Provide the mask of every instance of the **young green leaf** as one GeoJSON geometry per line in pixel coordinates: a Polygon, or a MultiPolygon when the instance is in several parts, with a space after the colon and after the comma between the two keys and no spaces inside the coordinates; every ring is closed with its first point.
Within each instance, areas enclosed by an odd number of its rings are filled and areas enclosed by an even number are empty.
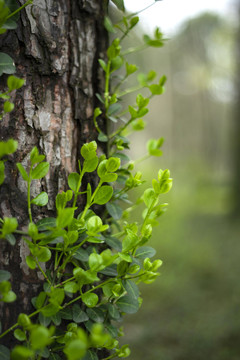
{"type": "Polygon", "coordinates": [[[24,79],[21,79],[15,76],[12,75],[8,77],[7,82],[8,88],[10,92],[14,90],[16,90],[20,88],[24,85],[25,81],[24,79]]]}
{"type": "Polygon", "coordinates": [[[107,203],[111,198],[113,193],[113,188],[110,186],[107,185],[103,186],[99,189],[94,198],[94,203],[99,205],[103,205],[107,203]]]}
{"type": "Polygon", "coordinates": [[[85,293],[84,295],[83,293],[82,300],[85,304],[86,305],[89,307],[95,307],[97,305],[98,301],[98,296],[94,293],[85,293]]]}
{"type": "Polygon", "coordinates": [[[75,192],[76,192],[80,189],[78,189],[79,184],[80,176],[78,173],[74,172],[72,173],[70,173],[68,177],[68,184],[70,188],[71,189],[75,192]]]}
{"type": "Polygon", "coordinates": [[[14,108],[14,104],[8,101],[5,101],[3,107],[4,112],[7,113],[11,112],[14,108]]]}
{"type": "Polygon", "coordinates": [[[28,181],[29,178],[27,173],[25,169],[24,168],[21,163],[18,163],[16,164],[18,169],[21,174],[24,181],[28,181]]]}
{"type": "Polygon", "coordinates": [[[36,205],[39,206],[43,206],[47,205],[48,201],[48,194],[45,192],[41,192],[40,194],[36,196],[32,201],[31,199],[31,203],[36,205]]]}
{"type": "Polygon", "coordinates": [[[31,174],[32,179],[39,179],[43,178],[47,174],[49,170],[49,166],[50,166],[48,162],[42,162],[44,163],[39,163],[33,170],[31,174]]]}

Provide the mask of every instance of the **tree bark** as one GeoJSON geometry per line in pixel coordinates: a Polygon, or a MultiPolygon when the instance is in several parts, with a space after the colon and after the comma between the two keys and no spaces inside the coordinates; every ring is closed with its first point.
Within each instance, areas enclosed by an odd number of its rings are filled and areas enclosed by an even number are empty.
{"type": "MultiPolygon", "coordinates": [[[[15,111],[6,116],[0,124],[0,141],[15,138],[18,142],[18,150],[6,164],[6,178],[4,183],[0,188],[0,216],[15,216],[23,229],[27,221],[27,189],[25,183],[16,169],[15,162],[21,162],[26,167],[28,163],[28,154],[34,146],[38,147],[40,153],[46,155],[46,159],[50,164],[49,174],[42,180],[34,180],[32,191],[33,197],[42,191],[46,191],[49,196],[49,202],[46,210],[39,212],[35,209],[35,218],[55,213],[55,197],[58,192],[67,188],[67,177],[69,173],[75,171],[81,145],[86,142],[96,140],[97,135],[92,120],[93,113],[97,100],[94,94],[103,92],[103,74],[98,64],[98,58],[103,58],[107,45],[107,34],[103,26],[103,20],[108,1],[90,0],[34,0],[33,4],[21,12],[17,30],[8,32],[1,36],[0,43],[1,51],[10,55],[15,61],[17,71],[16,75],[26,80],[25,86],[14,94],[15,111]]],[[[25,259],[28,254],[28,248],[22,240],[18,239],[17,244],[13,247],[6,242],[0,241],[0,261],[1,267],[12,272],[12,286],[18,297],[17,301],[12,304],[4,305],[2,312],[2,323],[4,330],[12,325],[20,312],[28,313],[32,311],[31,304],[31,299],[35,294],[43,280],[41,274],[31,270],[26,266],[25,259]]],[[[4,344],[11,347],[11,340],[4,339],[4,344]]],[[[4,75],[2,84],[6,83],[4,75]]],[[[26,1],[20,0],[20,5],[26,1]]]]}

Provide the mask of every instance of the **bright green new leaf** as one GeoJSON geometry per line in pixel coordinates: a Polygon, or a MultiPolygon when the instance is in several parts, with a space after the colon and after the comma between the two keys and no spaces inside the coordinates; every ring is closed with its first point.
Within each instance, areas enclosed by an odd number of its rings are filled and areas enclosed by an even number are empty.
{"type": "Polygon", "coordinates": [[[48,173],[50,164],[47,162],[41,162],[43,163],[39,163],[33,170],[31,174],[32,179],[40,179],[44,177],[48,173]]]}
{"type": "Polygon", "coordinates": [[[92,158],[96,156],[97,144],[95,141],[92,141],[92,142],[84,144],[81,149],[81,153],[82,157],[86,160],[90,160],[92,158]]]}
{"type": "Polygon", "coordinates": [[[107,31],[111,33],[116,33],[116,29],[115,29],[113,24],[110,18],[108,17],[110,16],[105,16],[104,19],[104,26],[107,31]]]}
{"type": "Polygon", "coordinates": [[[25,81],[24,79],[21,79],[15,76],[12,75],[8,77],[7,82],[8,88],[10,92],[14,90],[16,90],[20,88],[24,85],[25,81]]]}
{"type": "Polygon", "coordinates": [[[81,339],[74,339],[67,343],[67,344],[63,351],[67,355],[67,359],[70,360],[78,360],[82,359],[85,354],[87,350],[87,342],[85,342],[81,339]]]}
{"type": "Polygon", "coordinates": [[[51,251],[46,247],[41,247],[38,251],[36,257],[37,255],[38,261],[42,262],[46,262],[50,260],[51,256],[51,251]]]}
{"type": "Polygon", "coordinates": [[[43,206],[47,205],[48,201],[48,194],[46,192],[42,192],[34,198],[31,202],[31,203],[36,205],[39,206],[43,206]]]}
{"type": "Polygon", "coordinates": [[[35,269],[37,264],[36,263],[36,262],[32,256],[28,255],[26,258],[26,262],[29,268],[31,269],[35,269]]]}
{"type": "Polygon", "coordinates": [[[31,321],[28,315],[24,314],[25,313],[20,313],[18,317],[18,318],[17,322],[19,326],[23,327],[24,329],[28,329],[29,327],[30,325],[31,327],[31,321]]]}
{"type": "Polygon", "coordinates": [[[15,346],[11,353],[11,359],[14,360],[27,360],[33,356],[34,356],[34,351],[24,346],[18,345],[16,346],[15,346]]]}
{"type": "Polygon", "coordinates": [[[120,310],[120,311],[124,312],[128,314],[133,314],[137,312],[139,308],[139,304],[137,299],[135,299],[128,295],[121,297],[116,303],[116,304],[120,310]]]}
{"type": "Polygon", "coordinates": [[[96,170],[98,164],[98,160],[99,160],[97,156],[96,156],[88,160],[86,160],[84,161],[83,170],[85,172],[92,172],[96,170]]]}
{"type": "Polygon", "coordinates": [[[154,206],[157,202],[158,201],[158,197],[157,196],[152,188],[149,188],[144,191],[143,199],[145,203],[145,205],[149,208],[151,207],[149,206],[154,206]]]}
{"type": "Polygon", "coordinates": [[[38,325],[31,330],[30,337],[30,341],[32,349],[36,350],[38,349],[42,349],[46,346],[50,344],[52,342],[51,335],[50,331],[44,326],[40,325],[38,325]]]}
{"type": "Polygon", "coordinates": [[[138,70],[138,67],[134,64],[129,64],[127,61],[126,63],[126,72],[127,76],[131,75],[132,74],[138,70]]]}
{"type": "Polygon", "coordinates": [[[3,107],[4,112],[7,113],[11,112],[14,108],[14,104],[8,101],[5,101],[3,107]]]}
{"type": "Polygon", "coordinates": [[[4,182],[4,178],[5,178],[4,172],[5,168],[4,163],[3,161],[0,161],[0,185],[4,182]]]}
{"type": "MultiPolygon", "coordinates": [[[[106,73],[107,70],[107,65],[104,60],[100,59],[98,59],[98,61],[100,65],[106,73]]],[[[101,114],[97,115],[96,113],[96,116],[94,111],[94,114],[95,118],[101,114]]]]}
{"type": "Polygon", "coordinates": [[[39,308],[43,307],[44,304],[47,296],[46,292],[42,291],[38,294],[35,305],[36,307],[36,309],[41,309],[39,308]]]}
{"type": "Polygon", "coordinates": [[[104,186],[103,186],[99,189],[94,198],[94,203],[99,204],[97,205],[102,205],[107,203],[111,198],[113,194],[113,188],[110,186],[106,185],[104,186]]]}
{"type": "Polygon", "coordinates": [[[10,218],[6,217],[5,216],[4,221],[2,228],[2,236],[4,237],[8,234],[10,234],[14,232],[17,228],[18,227],[18,223],[16,218],[10,218]]]}
{"type": "Polygon", "coordinates": [[[58,214],[56,224],[58,228],[64,228],[69,225],[72,221],[74,214],[75,208],[67,208],[61,209],[62,208],[58,209],[58,214]]]}
{"type": "Polygon", "coordinates": [[[68,177],[68,184],[70,188],[71,189],[75,192],[76,192],[80,189],[79,188],[80,183],[79,185],[80,175],[78,173],[74,172],[72,173],[70,173],[68,177]]]}
{"type": "Polygon", "coordinates": [[[115,157],[111,157],[107,160],[106,164],[106,168],[107,172],[111,172],[112,173],[118,170],[120,166],[121,162],[120,158],[115,157]]]}
{"type": "Polygon", "coordinates": [[[91,255],[90,253],[89,260],[89,265],[90,269],[94,271],[98,271],[104,268],[105,266],[103,265],[103,261],[102,257],[99,254],[93,253],[91,255]]]}
{"type": "Polygon", "coordinates": [[[26,340],[26,336],[25,332],[20,329],[16,329],[14,332],[14,336],[17,340],[22,341],[26,340]]]}
{"type": "Polygon", "coordinates": [[[45,159],[45,155],[39,155],[39,152],[37,147],[34,147],[31,152],[30,155],[30,160],[32,165],[36,165],[34,164],[39,163],[41,162],[45,159]]]}
{"type": "Polygon", "coordinates": [[[82,300],[85,304],[86,305],[89,307],[95,307],[97,305],[98,301],[98,296],[94,293],[85,293],[84,295],[83,293],[82,300]]]}
{"type": "Polygon", "coordinates": [[[18,145],[17,141],[13,140],[14,139],[10,139],[7,141],[0,141],[0,160],[3,156],[14,153],[17,149],[18,145]]]}
{"type": "Polygon", "coordinates": [[[72,293],[76,293],[79,289],[79,287],[77,283],[73,281],[69,282],[64,285],[64,291],[67,292],[72,293]]]}
{"type": "Polygon", "coordinates": [[[19,171],[22,176],[24,181],[28,181],[28,175],[26,171],[21,163],[18,163],[16,164],[19,171]]]}

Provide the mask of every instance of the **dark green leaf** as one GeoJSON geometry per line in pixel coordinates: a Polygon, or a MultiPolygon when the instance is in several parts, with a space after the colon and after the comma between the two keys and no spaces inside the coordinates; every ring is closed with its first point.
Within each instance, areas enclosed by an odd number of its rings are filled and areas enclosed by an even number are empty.
{"type": "Polygon", "coordinates": [[[104,26],[107,31],[111,33],[116,33],[116,29],[115,29],[113,24],[110,18],[108,17],[110,16],[105,16],[104,19],[104,26]]]}
{"type": "Polygon", "coordinates": [[[137,300],[132,298],[131,296],[127,295],[122,297],[116,302],[116,303],[120,311],[124,312],[128,314],[132,314],[137,312],[139,308],[139,304],[137,300]]]}
{"type": "Polygon", "coordinates": [[[149,258],[153,257],[156,253],[156,250],[154,248],[146,246],[141,246],[143,247],[140,247],[136,250],[135,257],[140,259],[144,259],[148,257],[149,258]]]}
{"type": "Polygon", "coordinates": [[[10,350],[6,347],[4,345],[0,345],[0,359],[3,360],[10,360],[10,350]]]}
{"type": "Polygon", "coordinates": [[[114,265],[111,265],[107,267],[100,271],[98,272],[100,273],[108,276],[115,277],[118,275],[117,269],[117,265],[116,264],[112,264],[114,265]]]}
{"type": "Polygon", "coordinates": [[[72,310],[72,314],[73,314],[72,318],[74,322],[79,323],[84,322],[89,320],[89,318],[87,314],[82,310],[78,304],[74,304],[72,310]]]}
{"type": "Polygon", "coordinates": [[[102,323],[104,322],[105,314],[98,308],[88,308],[86,311],[88,316],[89,316],[90,319],[96,323],[102,323]]]}
{"type": "Polygon", "coordinates": [[[123,285],[128,294],[128,296],[132,298],[132,299],[136,299],[137,300],[139,296],[139,291],[138,287],[134,281],[130,280],[124,280],[123,283],[123,285]]]}
{"type": "Polygon", "coordinates": [[[88,350],[86,354],[83,358],[82,360],[99,360],[98,356],[97,355],[94,351],[90,350],[88,350]]]}
{"type": "Polygon", "coordinates": [[[122,243],[117,238],[111,237],[106,237],[104,241],[112,248],[120,252],[122,251],[122,243]]]}
{"type": "Polygon", "coordinates": [[[115,220],[119,220],[121,218],[122,214],[122,208],[118,205],[114,203],[110,203],[110,202],[106,204],[106,207],[109,213],[115,220]]]}
{"type": "Polygon", "coordinates": [[[74,253],[73,257],[80,261],[81,261],[85,262],[88,261],[89,256],[86,250],[85,250],[81,248],[80,248],[74,253]]]}
{"type": "Polygon", "coordinates": [[[16,70],[15,65],[12,58],[8,55],[4,53],[0,52],[0,76],[4,73],[9,74],[13,74],[16,70]]]}
{"type": "Polygon", "coordinates": [[[11,273],[5,270],[0,270],[0,282],[9,280],[11,276],[11,273]]]}
{"type": "Polygon", "coordinates": [[[124,0],[112,0],[112,2],[116,5],[119,10],[124,11],[125,11],[124,2],[124,0]]]}
{"type": "Polygon", "coordinates": [[[56,219],[51,217],[47,217],[49,218],[44,218],[39,220],[36,224],[36,227],[37,225],[39,231],[44,231],[48,230],[48,229],[56,226],[56,219]]]}

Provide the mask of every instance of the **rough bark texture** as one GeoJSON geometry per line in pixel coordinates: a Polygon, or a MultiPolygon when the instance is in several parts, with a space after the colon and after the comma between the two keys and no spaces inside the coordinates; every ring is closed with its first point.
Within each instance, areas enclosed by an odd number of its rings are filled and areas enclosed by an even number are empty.
{"type": "MultiPolygon", "coordinates": [[[[36,145],[50,163],[50,172],[44,180],[35,180],[32,195],[38,194],[42,191],[46,191],[49,196],[48,208],[45,213],[51,214],[55,211],[54,206],[54,199],[58,191],[66,190],[66,180],[69,172],[75,171],[80,147],[83,143],[96,139],[97,134],[94,128],[92,118],[97,99],[94,94],[102,92],[103,75],[98,65],[98,58],[103,57],[107,44],[107,35],[103,27],[103,22],[105,1],[93,0],[34,0],[33,4],[21,12],[19,25],[16,31],[10,31],[1,36],[0,43],[1,51],[10,55],[15,61],[18,76],[26,79],[26,85],[14,95],[15,111],[5,118],[0,124],[0,140],[5,140],[12,137],[18,141],[19,145],[17,153],[6,164],[6,180],[0,188],[0,216],[15,216],[22,227],[26,223],[27,217],[26,186],[13,164],[13,160],[22,162],[27,167],[29,151],[36,145]]],[[[31,306],[30,300],[39,286],[39,281],[43,279],[40,274],[30,270],[25,264],[25,258],[28,254],[27,249],[22,240],[18,238],[18,244],[13,248],[5,242],[0,243],[0,266],[13,274],[12,282],[14,291],[18,294],[18,301],[2,308],[2,324],[5,329],[14,323],[19,312],[29,313],[31,306]]],[[[35,208],[35,216],[40,216],[44,213],[37,213],[35,208]]],[[[26,1],[20,0],[20,5],[26,1]]],[[[2,77],[4,85],[6,79],[2,77]]]]}

